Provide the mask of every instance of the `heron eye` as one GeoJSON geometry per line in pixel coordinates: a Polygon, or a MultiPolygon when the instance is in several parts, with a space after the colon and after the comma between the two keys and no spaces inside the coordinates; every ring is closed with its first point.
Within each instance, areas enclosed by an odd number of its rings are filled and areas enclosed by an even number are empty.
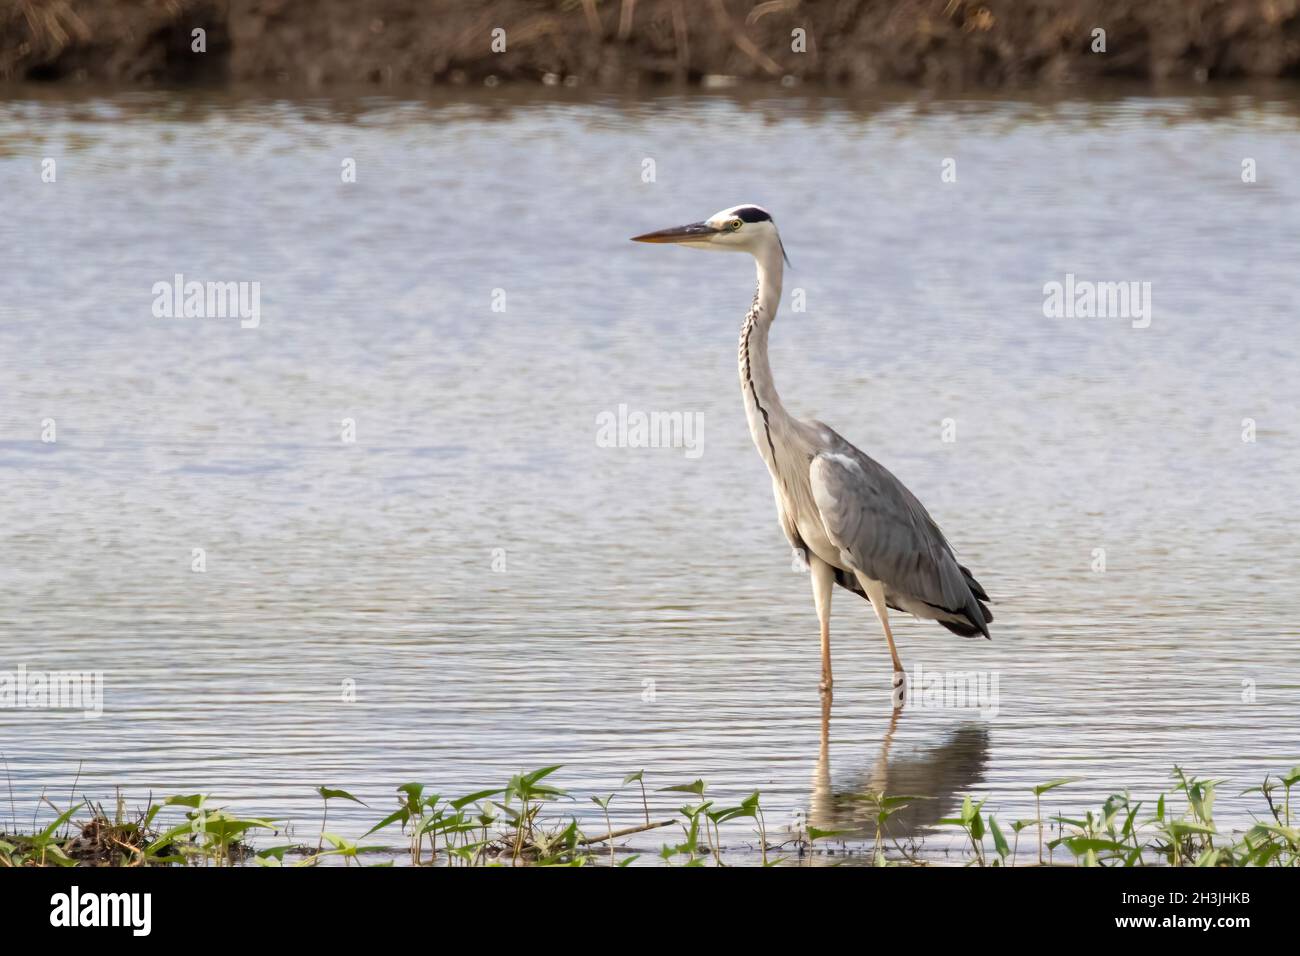
{"type": "Polygon", "coordinates": [[[742,220],[737,218],[730,221],[728,225],[730,230],[733,231],[739,230],[743,224],[742,220]]]}

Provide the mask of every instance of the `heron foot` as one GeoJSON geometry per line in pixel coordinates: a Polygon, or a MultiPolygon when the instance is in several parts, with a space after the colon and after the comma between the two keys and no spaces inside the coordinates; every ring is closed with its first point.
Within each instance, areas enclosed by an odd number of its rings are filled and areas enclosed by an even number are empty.
{"type": "Polygon", "coordinates": [[[892,681],[892,699],[894,711],[901,711],[906,703],[907,695],[907,677],[906,672],[901,669],[897,669],[893,672],[892,681]]]}

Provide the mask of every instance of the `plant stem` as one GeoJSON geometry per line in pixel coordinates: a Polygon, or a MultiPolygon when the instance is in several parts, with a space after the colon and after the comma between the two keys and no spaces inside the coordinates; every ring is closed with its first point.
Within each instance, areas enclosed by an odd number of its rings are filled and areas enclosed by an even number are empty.
{"type": "Polygon", "coordinates": [[[1039,864],[1043,865],[1043,832],[1041,814],[1041,794],[1036,791],[1036,820],[1038,836],[1038,854],[1039,864]]]}
{"type": "Polygon", "coordinates": [[[578,839],[574,845],[581,846],[593,845],[640,832],[672,825],[679,821],[673,820],[666,820],[627,828],[607,833],[598,837],[578,839]]]}

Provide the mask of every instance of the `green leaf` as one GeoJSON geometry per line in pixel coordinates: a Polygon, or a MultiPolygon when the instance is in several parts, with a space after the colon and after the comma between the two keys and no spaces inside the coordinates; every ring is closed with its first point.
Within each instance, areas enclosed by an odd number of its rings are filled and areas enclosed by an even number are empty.
{"type": "Polygon", "coordinates": [[[84,801],[78,803],[63,813],[37,836],[39,840],[48,840],[55,834],[57,830],[65,824],[71,817],[84,803],[84,801]]]}
{"type": "Polygon", "coordinates": [[[1213,827],[1198,823],[1185,821],[1170,821],[1167,825],[1170,832],[1176,836],[1186,834],[1202,834],[1217,835],[1217,830],[1213,827]]]}
{"type": "Polygon", "coordinates": [[[679,792],[692,793],[702,797],[706,789],[707,784],[701,779],[697,779],[691,783],[660,788],[659,792],[679,792]]]}
{"type": "Polygon", "coordinates": [[[988,826],[993,839],[995,850],[1000,857],[1004,858],[1010,853],[1010,848],[1004,836],[993,815],[988,815],[988,826]]]}
{"type": "Polygon", "coordinates": [[[1080,837],[1065,838],[1062,842],[1077,856],[1090,852],[1110,852],[1125,853],[1130,849],[1126,845],[1103,839],[1080,837]]]}
{"type": "Polygon", "coordinates": [[[897,795],[893,796],[882,797],[874,801],[880,808],[893,810],[902,808],[914,801],[935,799],[934,797],[913,795],[897,795]]]}
{"type": "Polygon", "coordinates": [[[146,848],[146,854],[152,854],[176,841],[180,837],[194,834],[191,823],[187,822],[174,827],[163,834],[146,848]]]}
{"type": "Polygon", "coordinates": [[[814,841],[822,838],[838,836],[852,831],[847,829],[827,830],[823,830],[810,826],[807,829],[809,841],[814,841]]]}
{"type": "Polygon", "coordinates": [[[1257,835],[1274,834],[1282,837],[1294,847],[1300,846],[1300,829],[1290,828],[1275,824],[1258,823],[1254,826],[1250,832],[1257,835]]]}
{"type": "Polygon", "coordinates": [[[76,861],[67,856],[60,847],[54,844],[50,844],[45,850],[48,858],[52,859],[55,864],[61,867],[73,867],[77,865],[76,861]]]}
{"type": "Polygon", "coordinates": [[[538,781],[560,769],[564,765],[552,765],[534,771],[528,774],[524,775],[523,779],[530,784],[534,784],[538,781]]]}
{"type": "Polygon", "coordinates": [[[332,789],[322,786],[317,788],[318,794],[326,800],[337,798],[344,799],[354,802],[363,806],[367,806],[364,802],[348,792],[340,789],[332,789]]]}
{"type": "Polygon", "coordinates": [[[410,818],[410,810],[406,807],[402,807],[366,832],[363,836],[367,836],[396,822],[401,821],[404,825],[410,818]]]}
{"type": "Polygon", "coordinates": [[[459,810],[472,803],[503,793],[503,789],[495,789],[480,791],[451,801],[450,805],[454,810],[459,810]]]}
{"type": "Polygon", "coordinates": [[[1267,866],[1278,856],[1282,853],[1283,849],[1281,844],[1275,842],[1271,842],[1266,844],[1254,852],[1249,858],[1249,863],[1255,866],[1267,866]]]}
{"type": "Polygon", "coordinates": [[[323,833],[323,838],[330,843],[337,849],[345,851],[350,850],[355,850],[355,844],[343,837],[332,833],[323,833]]]}
{"type": "Polygon", "coordinates": [[[1081,780],[1081,777],[1066,777],[1055,779],[1046,783],[1040,784],[1033,787],[1033,792],[1040,796],[1044,793],[1062,786],[1081,780]]]}
{"type": "Polygon", "coordinates": [[[396,788],[397,791],[406,795],[409,805],[414,806],[421,804],[424,785],[419,783],[412,782],[401,785],[396,788]]]}
{"type": "Polygon", "coordinates": [[[709,814],[710,818],[717,823],[722,823],[740,817],[755,817],[757,812],[756,807],[743,805],[735,807],[720,809],[709,814]]]}
{"type": "Polygon", "coordinates": [[[560,797],[567,796],[567,792],[561,789],[545,785],[536,785],[530,787],[526,792],[530,799],[543,799],[553,797],[560,797]]]}

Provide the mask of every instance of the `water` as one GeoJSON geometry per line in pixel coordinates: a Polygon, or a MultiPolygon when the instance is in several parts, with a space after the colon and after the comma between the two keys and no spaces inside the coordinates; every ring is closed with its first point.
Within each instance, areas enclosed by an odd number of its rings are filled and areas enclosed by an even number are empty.
{"type": "MultiPolygon", "coordinates": [[[[1297,762],[1300,674],[1290,596],[1300,555],[1294,529],[1298,386],[1294,305],[1300,131],[1293,108],[1266,97],[849,103],[811,98],[670,98],[643,102],[515,99],[300,101],[125,94],[80,100],[20,91],[0,107],[5,292],[0,307],[0,669],[104,671],[104,716],[0,708],[0,736],[17,820],[51,816],[38,795],[145,796],[204,790],[247,813],[290,818],[313,840],[320,784],[347,788],[376,808],[333,807],[330,828],[357,835],[389,807],[394,786],[413,779],[455,795],[552,762],[593,830],[604,822],[588,799],[643,767],[651,788],[705,778],[720,800],[761,790],[770,825],[864,826],[860,792],[876,788],[940,798],[911,813],[899,834],[920,837],[967,792],[1005,820],[1034,816],[1030,786],[1063,775],[1083,780],[1046,798],[1046,809],[1091,806],[1118,788],[1153,797],[1175,764],[1229,781],[1216,808],[1223,824],[1245,827],[1257,799],[1237,792],[1297,762]],[[637,245],[625,238],[749,200],[772,209],[794,266],[773,335],[773,366],[788,407],[827,421],[900,476],[928,506],[997,603],[991,644],[896,617],[900,653],[907,667],[998,675],[997,715],[911,705],[891,724],[889,654],[866,604],[840,591],[834,605],[835,700],[823,731],[816,622],[806,576],[794,570],[740,406],[734,343],[754,282],[749,260],[637,245]],[[220,318],[153,318],[153,286],[174,277],[261,282],[260,327],[220,318]],[[1153,319],[1043,317],[1043,285],[1077,278],[1151,282],[1153,319]],[[700,415],[702,450],[600,446],[596,419],[619,408],[700,415]],[[43,157],[57,160],[57,183],[41,182],[43,157]],[[356,160],[357,182],[339,181],[344,158],[356,160]],[[956,160],[957,183],[940,182],[944,159],[956,160]]],[[[613,803],[616,826],[641,817],[633,787],[613,803]]],[[[683,802],[652,793],[657,815],[683,802]]]]}

